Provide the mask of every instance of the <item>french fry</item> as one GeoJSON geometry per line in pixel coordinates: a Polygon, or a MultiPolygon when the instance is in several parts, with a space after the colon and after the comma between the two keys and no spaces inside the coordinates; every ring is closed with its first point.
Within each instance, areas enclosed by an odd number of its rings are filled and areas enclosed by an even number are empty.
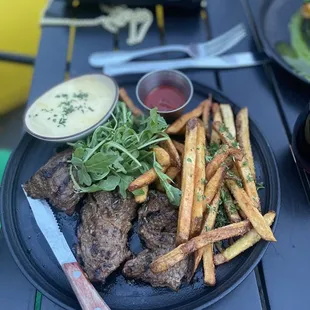
{"type": "Polygon", "coordinates": [[[213,247],[213,243],[209,243],[204,249],[203,258],[204,280],[204,283],[209,286],[213,286],[216,284],[215,267],[213,259],[214,259],[213,247]]]}
{"type": "Polygon", "coordinates": [[[171,140],[170,138],[168,139],[160,142],[159,145],[168,152],[169,155],[171,160],[171,166],[177,167],[177,168],[181,169],[181,165],[182,165],[180,156],[175,146],[171,140]]]}
{"type": "MultiPolygon", "coordinates": [[[[207,285],[214,286],[216,282],[215,273],[215,268],[213,260],[213,243],[209,243],[206,247],[202,248],[203,252],[203,259],[204,279],[204,283],[207,285]]],[[[218,192],[213,200],[211,206],[213,207],[209,211],[206,221],[206,228],[210,229],[210,230],[214,228],[216,218],[219,204],[220,196],[220,191],[218,191],[218,192]]],[[[201,249],[197,251],[201,251],[201,249]]]]}
{"type": "MultiPolygon", "coordinates": [[[[128,189],[130,191],[134,191],[134,190],[142,188],[144,186],[149,185],[154,182],[157,178],[157,176],[156,171],[152,168],[144,173],[129,184],[128,189]]],[[[162,170],[165,172],[170,165],[170,157],[168,153],[163,149],[159,147],[154,147],[153,150],[155,153],[156,158],[158,162],[162,167],[162,170]]]]}
{"type": "MultiPolygon", "coordinates": [[[[261,237],[254,228],[247,233],[227,248],[221,253],[214,256],[214,261],[215,265],[219,265],[229,261],[254,245],[261,240],[261,237]]],[[[271,226],[275,218],[276,214],[274,211],[270,211],[264,215],[264,219],[266,223],[270,226],[271,226]]]]}
{"type": "Polygon", "coordinates": [[[205,188],[203,200],[204,204],[207,205],[211,203],[216,194],[219,190],[222,184],[227,168],[226,166],[221,166],[216,172],[206,185],[205,188]]]}
{"type": "Polygon", "coordinates": [[[231,223],[235,223],[241,221],[241,218],[238,212],[236,205],[235,205],[231,195],[226,186],[224,185],[223,184],[221,191],[221,199],[223,203],[227,216],[230,222],[231,223]]]}
{"type": "Polygon", "coordinates": [[[172,140],[173,143],[178,152],[182,157],[184,153],[184,144],[177,141],[176,140],[172,140]]]}
{"type": "Polygon", "coordinates": [[[208,164],[206,168],[206,180],[210,180],[212,176],[213,176],[220,166],[220,165],[224,163],[228,156],[233,156],[238,160],[242,160],[243,155],[241,151],[238,149],[228,147],[226,144],[222,146],[221,147],[218,152],[214,157],[208,164]]]}
{"type": "Polygon", "coordinates": [[[206,136],[207,136],[209,140],[210,136],[209,124],[210,120],[210,112],[212,104],[212,97],[213,96],[209,95],[209,98],[203,101],[204,103],[204,105],[202,115],[202,119],[204,124],[206,136]]]}
{"type": "MultiPolygon", "coordinates": [[[[139,189],[143,187],[151,184],[157,179],[157,175],[154,169],[152,168],[144,173],[129,184],[128,189],[128,190],[132,192],[133,191],[139,189]]],[[[162,170],[165,171],[166,168],[162,170]]]]}
{"type": "MultiPolygon", "coordinates": [[[[168,177],[173,181],[179,173],[180,171],[180,169],[176,167],[172,166],[171,166],[165,171],[167,172],[165,172],[168,177]]],[[[159,183],[161,182],[159,182],[155,184],[157,185],[156,186],[157,190],[164,192],[165,192],[165,191],[161,184],[159,183]]],[[[171,183],[171,181],[169,180],[166,181],[169,183],[171,183]]],[[[157,182],[158,181],[160,180],[157,180],[155,181],[157,182]]]]}
{"type": "Polygon", "coordinates": [[[194,191],[195,169],[196,161],[196,148],[198,129],[199,120],[196,118],[194,118],[189,120],[186,127],[185,146],[183,163],[182,180],[182,193],[181,200],[179,208],[178,223],[176,239],[176,244],[178,245],[187,241],[190,235],[191,219],[192,207],[193,203],[194,191]]]}
{"type": "Polygon", "coordinates": [[[220,108],[223,121],[228,130],[232,135],[234,138],[235,140],[236,136],[236,131],[234,117],[232,109],[230,105],[228,104],[220,104],[220,108]]]}
{"type": "Polygon", "coordinates": [[[148,194],[148,185],[144,186],[140,189],[143,190],[143,194],[139,195],[137,195],[134,197],[136,202],[138,203],[142,203],[146,201],[148,194]]]}
{"type": "MultiPolygon", "coordinates": [[[[218,190],[211,204],[208,209],[208,214],[206,215],[204,223],[201,230],[201,234],[205,234],[206,233],[214,228],[216,218],[218,210],[220,195],[220,190],[218,190]]],[[[210,244],[210,247],[206,246],[205,248],[202,248],[195,252],[194,267],[194,272],[195,272],[204,254],[206,248],[207,252],[211,249],[213,249],[213,244],[210,244]]],[[[212,268],[208,268],[211,266],[209,265],[208,264],[207,269],[211,269],[211,273],[212,272],[212,268]]],[[[207,253],[207,257],[209,254],[211,253],[207,253]]]]}
{"type": "Polygon", "coordinates": [[[162,148],[160,147],[155,147],[152,149],[155,154],[156,159],[161,166],[163,167],[167,167],[171,166],[171,159],[169,153],[162,148]]]}
{"type": "Polygon", "coordinates": [[[226,180],[226,184],[232,194],[236,200],[240,208],[245,214],[248,219],[256,230],[259,235],[265,240],[270,241],[276,241],[272,231],[268,225],[266,224],[262,215],[254,205],[249,197],[243,189],[239,187],[235,181],[231,180],[226,180]]]}
{"type": "Polygon", "coordinates": [[[185,128],[186,123],[191,119],[196,117],[200,117],[202,113],[203,107],[203,105],[201,104],[196,107],[196,108],[189,112],[183,115],[168,127],[166,131],[167,134],[177,134],[181,133],[183,128],[185,128]]]}
{"type": "Polygon", "coordinates": [[[120,88],[119,91],[119,95],[121,100],[125,103],[128,108],[132,113],[132,114],[136,116],[143,115],[143,112],[136,106],[128,95],[125,89],[124,88],[120,88]]]}
{"type": "Polygon", "coordinates": [[[239,112],[236,117],[237,137],[237,139],[241,149],[244,153],[254,180],[256,180],[256,175],[253,156],[252,151],[250,140],[249,122],[248,115],[248,108],[244,108],[239,111],[239,112]]]}
{"type": "MultiPolygon", "coordinates": [[[[222,118],[221,113],[219,108],[219,104],[215,103],[214,102],[212,106],[213,118],[213,122],[222,122],[222,118]]],[[[219,144],[221,143],[221,140],[218,134],[215,130],[212,130],[211,134],[210,143],[214,143],[219,144]]]]}
{"type": "Polygon", "coordinates": [[[195,168],[194,191],[194,196],[191,217],[191,227],[190,236],[191,238],[198,235],[201,231],[201,227],[205,206],[203,197],[204,193],[205,183],[205,156],[206,142],[205,129],[202,121],[199,120],[198,123],[197,136],[197,140],[195,148],[196,152],[196,164],[195,168]]]}
{"type": "MultiPolygon", "coordinates": [[[[260,210],[260,202],[258,194],[256,187],[255,181],[252,175],[245,157],[243,157],[241,161],[237,160],[235,163],[239,174],[243,182],[243,185],[248,195],[251,199],[257,208],[260,210]]],[[[237,141],[233,137],[228,131],[227,127],[223,123],[217,122],[213,122],[213,128],[219,135],[223,142],[231,147],[239,148],[237,141]]]]}
{"type": "Polygon", "coordinates": [[[236,223],[225,226],[212,230],[193,238],[185,243],[180,245],[175,249],[160,257],[150,264],[150,268],[152,272],[157,273],[165,271],[179,262],[184,259],[188,255],[207,245],[208,244],[212,243],[233,237],[243,235],[249,231],[251,227],[249,220],[245,220],[238,223],[236,223]]]}

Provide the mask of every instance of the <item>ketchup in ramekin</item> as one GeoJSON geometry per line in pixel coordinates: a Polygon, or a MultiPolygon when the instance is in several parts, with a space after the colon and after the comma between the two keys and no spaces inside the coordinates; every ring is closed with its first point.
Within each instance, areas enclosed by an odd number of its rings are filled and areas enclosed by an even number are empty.
{"type": "Polygon", "coordinates": [[[157,107],[159,113],[166,118],[171,119],[179,117],[185,107],[190,101],[193,95],[193,86],[188,77],[179,71],[173,70],[163,70],[151,72],[142,77],[138,83],[136,91],[137,97],[142,106],[149,110],[157,107]]]}

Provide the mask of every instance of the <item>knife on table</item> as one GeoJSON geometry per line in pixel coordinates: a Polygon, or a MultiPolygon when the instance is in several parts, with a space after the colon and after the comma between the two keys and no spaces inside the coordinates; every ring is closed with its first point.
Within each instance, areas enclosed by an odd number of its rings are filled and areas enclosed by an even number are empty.
{"type": "Polygon", "coordinates": [[[109,306],[105,303],[99,294],[87,278],[75,258],[63,234],[60,230],[57,221],[51,208],[45,200],[33,199],[29,197],[23,187],[23,189],[32,211],[36,222],[48,243],[64,272],[83,310],[110,310],[109,306]]]}
{"type": "Polygon", "coordinates": [[[109,65],[104,67],[103,71],[106,75],[115,76],[126,74],[133,74],[146,73],[155,70],[184,69],[194,68],[217,69],[229,69],[254,66],[260,65],[267,61],[266,55],[257,55],[250,52],[243,52],[241,53],[229,54],[218,57],[209,56],[198,58],[191,58],[157,61],[136,61],[125,63],[109,65]]]}

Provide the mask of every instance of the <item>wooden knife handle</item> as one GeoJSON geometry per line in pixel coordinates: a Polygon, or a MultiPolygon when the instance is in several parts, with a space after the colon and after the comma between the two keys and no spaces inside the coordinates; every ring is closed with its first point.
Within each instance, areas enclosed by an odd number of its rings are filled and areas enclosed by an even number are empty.
{"type": "Polygon", "coordinates": [[[77,262],[70,263],[66,263],[62,265],[62,267],[66,275],[83,310],[110,310],[109,306],[107,305],[93,286],[90,282],[86,277],[83,271],[77,262]]]}

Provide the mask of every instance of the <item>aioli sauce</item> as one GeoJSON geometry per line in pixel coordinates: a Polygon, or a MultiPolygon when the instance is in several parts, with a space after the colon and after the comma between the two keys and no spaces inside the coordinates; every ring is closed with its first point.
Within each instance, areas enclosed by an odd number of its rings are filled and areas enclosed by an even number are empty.
{"type": "Polygon", "coordinates": [[[48,138],[59,138],[73,135],[83,131],[91,127],[100,121],[108,112],[114,104],[117,88],[111,79],[103,75],[85,75],[60,84],[48,91],[35,101],[28,110],[25,116],[25,125],[30,131],[37,135],[48,138]]]}
{"type": "Polygon", "coordinates": [[[151,108],[158,108],[158,112],[165,111],[171,111],[176,109],[182,106],[186,101],[185,95],[178,88],[171,86],[167,86],[163,85],[153,89],[150,93],[146,96],[144,104],[148,107],[151,108]]]}

